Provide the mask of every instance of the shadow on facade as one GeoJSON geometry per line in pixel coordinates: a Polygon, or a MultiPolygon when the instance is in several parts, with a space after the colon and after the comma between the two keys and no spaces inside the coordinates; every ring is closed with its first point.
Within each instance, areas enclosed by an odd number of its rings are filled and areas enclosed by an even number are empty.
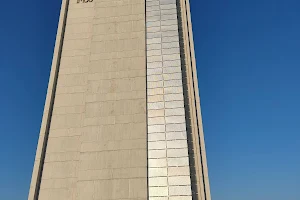
{"type": "MultiPolygon", "coordinates": [[[[188,147],[189,158],[190,168],[191,183],[192,193],[192,199],[195,200],[200,200],[198,194],[199,193],[197,185],[197,173],[196,175],[197,166],[195,163],[195,149],[193,148],[195,145],[193,140],[192,131],[192,126],[190,109],[190,103],[189,99],[190,97],[188,91],[188,83],[186,59],[184,42],[183,31],[182,27],[183,27],[182,13],[181,9],[177,9],[179,38],[180,48],[181,65],[182,71],[183,90],[184,96],[184,104],[185,108],[186,124],[187,135],[188,147]]],[[[176,0],[177,6],[179,8],[181,7],[181,3],[180,0],[176,0]]]]}

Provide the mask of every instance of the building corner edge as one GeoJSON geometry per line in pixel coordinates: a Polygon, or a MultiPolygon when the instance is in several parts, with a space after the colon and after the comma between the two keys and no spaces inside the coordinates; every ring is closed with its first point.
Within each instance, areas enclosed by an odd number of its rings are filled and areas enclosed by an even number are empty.
{"type": "Polygon", "coordinates": [[[41,177],[42,175],[42,170],[44,162],[44,158],[47,144],[48,135],[48,131],[49,131],[52,113],[52,109],[54,101],[55,92],[60,62],[60,57],[62,49],[64,33],[65,26],[66,22],[69,0],[62,0],[61,8],[55,44],[51,67],[50,76],[48,83],[47,93],[46,97],[41,125],[35,157],[30,186],[28,197],[28,200],[37,200],[39,191],[41,177]]]}
{"type": "Polygon", "coordinates": [[[189,98],[187,103],[189,107],[191,122],[191,145],[194,150],[195,158],[195,166],[196,184],[197,194],[195,194],[197,200],[211,200],[210,186],[209,183],[207,162],[202,121],[200,102],[200,98],[198,84],[194,46],[191,17],[189,0],[178,0],[180,4],[181,9],[182,29],[182,37],[184,50],[183,51],[185,63],[186,71],[187,81],[186,85],[189,98]]]}

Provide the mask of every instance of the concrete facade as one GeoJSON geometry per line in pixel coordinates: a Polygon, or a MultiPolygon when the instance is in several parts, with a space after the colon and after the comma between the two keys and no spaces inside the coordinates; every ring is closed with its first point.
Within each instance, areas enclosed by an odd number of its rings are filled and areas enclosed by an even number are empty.
{"type": "Polygon", "coordinates": [[[47,95],[30,188],[28,200],[190,200],[211,200],[209,186],[199,98],[188,0],[62,0],[62,5],[47,95]]]}

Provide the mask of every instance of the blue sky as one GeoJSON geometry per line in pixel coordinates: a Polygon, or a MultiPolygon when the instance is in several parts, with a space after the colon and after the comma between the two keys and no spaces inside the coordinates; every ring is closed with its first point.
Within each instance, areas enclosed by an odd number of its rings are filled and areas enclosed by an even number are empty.
{"type": "MultiPolygon", "coordinates": [[[[254,0],[250,1],[232,0],[191,0],[192,14],[201,101],[212,195],[213,200],[300,200],[300,116],[300,92],[299,88],[300,84],[300,0],[254,0]]],[[[42,115],[58,20],[60,1],[15,1],[1,1],[0,12],[0,89],[1,93],[0,104],[1,111],[0,116],[0,199],[18,200],[27,198],[37,141],[42,115]]]]}

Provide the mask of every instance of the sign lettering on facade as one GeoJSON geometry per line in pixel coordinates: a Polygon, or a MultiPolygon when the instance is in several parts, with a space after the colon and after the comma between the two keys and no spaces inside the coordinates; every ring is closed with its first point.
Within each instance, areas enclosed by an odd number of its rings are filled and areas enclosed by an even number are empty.
{"type": "Polygon", "coordinates": [[[93,2],[93,0],[77,0],[77,3],[86,3],[93,2]]]}

